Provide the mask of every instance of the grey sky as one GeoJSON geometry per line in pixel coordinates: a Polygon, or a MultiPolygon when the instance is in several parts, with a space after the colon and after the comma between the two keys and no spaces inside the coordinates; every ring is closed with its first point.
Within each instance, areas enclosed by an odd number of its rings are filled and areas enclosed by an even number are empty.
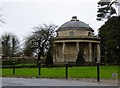
{"type": "Polygon", "coordinates": [[[59,26],[66,22],[67,21],[71,20],[72,15],[73,16],[77,16],[79,20],[84,22],[90,25],[95,31],[95,33],[97,33],[97,29],[101,26],[103,22],[100,22],[96,20],[97,8],[97,2],[100,0],[2,0],[2,5],[1,3],[0,9],[2,12],[2,18],[5,20],[6,24],[3,24],[0,28],[0,36],[5,32],[10,32],[16,34],[20,39],[20,40],[24,39],[24,37],[31,33],[33,27],[37,26],[44,23],[48,24],[53,23],[51,24],[55,24],[59,26]]]}

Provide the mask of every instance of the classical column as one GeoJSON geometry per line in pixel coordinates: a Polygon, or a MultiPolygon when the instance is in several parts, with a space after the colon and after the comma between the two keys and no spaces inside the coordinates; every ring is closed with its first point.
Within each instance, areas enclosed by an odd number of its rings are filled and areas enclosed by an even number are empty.
{"type": "Polygon", "coordinates": [[[54,51],[52,52],[54,53],[53,56],[53,61],[56,62],[57,62],[57,53],[56,48],[56,44],[54,42],[53,47],[54,51]]]}
{"type": "Polygon", "coordinates": [[[76,61],[79,53],[79,42],[76,42],[76,61]]]}
{"type": "Polygon", "coordinates": [[[78,56],[79,50],[79,42],[76,42],[76,46],[77,54],[78,56]]]}
{"type": "Polygon", "coordinates": [[[65,54],[65,42],[63,42],[62,54],[62,61],[66,61],[65,54]]]}
{"type": "Polygon", "coordinates": [[[100,61],[101,56],[100,58],[101,55],[99,54],[101,54],[100,51],[100,44],[97,44],[97,61],[100,61]]]}
{"type": "Polygon", "coordinates": [[[91,63],[92,59],[92,45],[93,44],[89,43],[89,60],[91,63]]]}

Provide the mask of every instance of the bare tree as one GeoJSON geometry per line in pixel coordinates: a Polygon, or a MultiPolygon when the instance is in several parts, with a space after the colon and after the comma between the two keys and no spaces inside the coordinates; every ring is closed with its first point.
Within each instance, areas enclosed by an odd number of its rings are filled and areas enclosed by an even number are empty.
{"type": "Polygon", "coordinates": [[[54,37],[55,30],[57,26],[53,24],[48,25],[44,24],[38,27],[36,27],[34,28],[34,32],[30,36],[26,38],[25,45],[24,49],[25,55],[29,53],[30,54],[36,53],[38,56],[38,61],[40,61],[40,57],[43,55],[45,55],[48,50],[50,46],[50,42],[52,38],[53,37],[54,37]]]}

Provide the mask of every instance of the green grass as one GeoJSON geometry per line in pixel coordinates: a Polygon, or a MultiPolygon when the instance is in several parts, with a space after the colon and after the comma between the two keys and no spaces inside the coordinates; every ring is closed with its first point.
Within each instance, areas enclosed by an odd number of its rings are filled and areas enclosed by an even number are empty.
{"type": "MultiPolygon", "coordinates": [[[[82,67],[69,67],[68,72],[69,78],[96,78],[96,66],[86,66],[82,67]]],[[[37,77],[38,75],[38,68],[16,68],[16,73],[14,76],[12,72],[14,71],[13,70],[9,68],[3,68],[2,71],[2,76],[6,76],[11,77],[11,76],[22,77],[37,77]]],[[[42,68],[41,71],[41,77],[56,78],[65,78],[65,68],[63,67],[59,68],[42,68]]],[[[118,66],[101,66],[100,69],[100,77],[103,78],[108,79],[112,79],[112,73],[118,73],[118,66]]]]}
{"type": "Polygon", "coordinates": [[[2,69],[0,69],[0,76],[2,76],[2,69]]]}

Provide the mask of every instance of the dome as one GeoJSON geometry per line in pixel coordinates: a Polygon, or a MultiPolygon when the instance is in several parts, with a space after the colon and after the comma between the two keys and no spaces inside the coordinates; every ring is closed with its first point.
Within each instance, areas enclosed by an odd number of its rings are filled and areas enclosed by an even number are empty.
{"type": "Polygon", "coordinates": [[[83,22],[78,20],[76,16],[74,16],[73,15],[72,20],[69,21],[60,26],[57,31],[66,30],[72,29],[77,30],[75,29],[79,30],[83,30],[94,31],[89,25],[83,22]]]}

